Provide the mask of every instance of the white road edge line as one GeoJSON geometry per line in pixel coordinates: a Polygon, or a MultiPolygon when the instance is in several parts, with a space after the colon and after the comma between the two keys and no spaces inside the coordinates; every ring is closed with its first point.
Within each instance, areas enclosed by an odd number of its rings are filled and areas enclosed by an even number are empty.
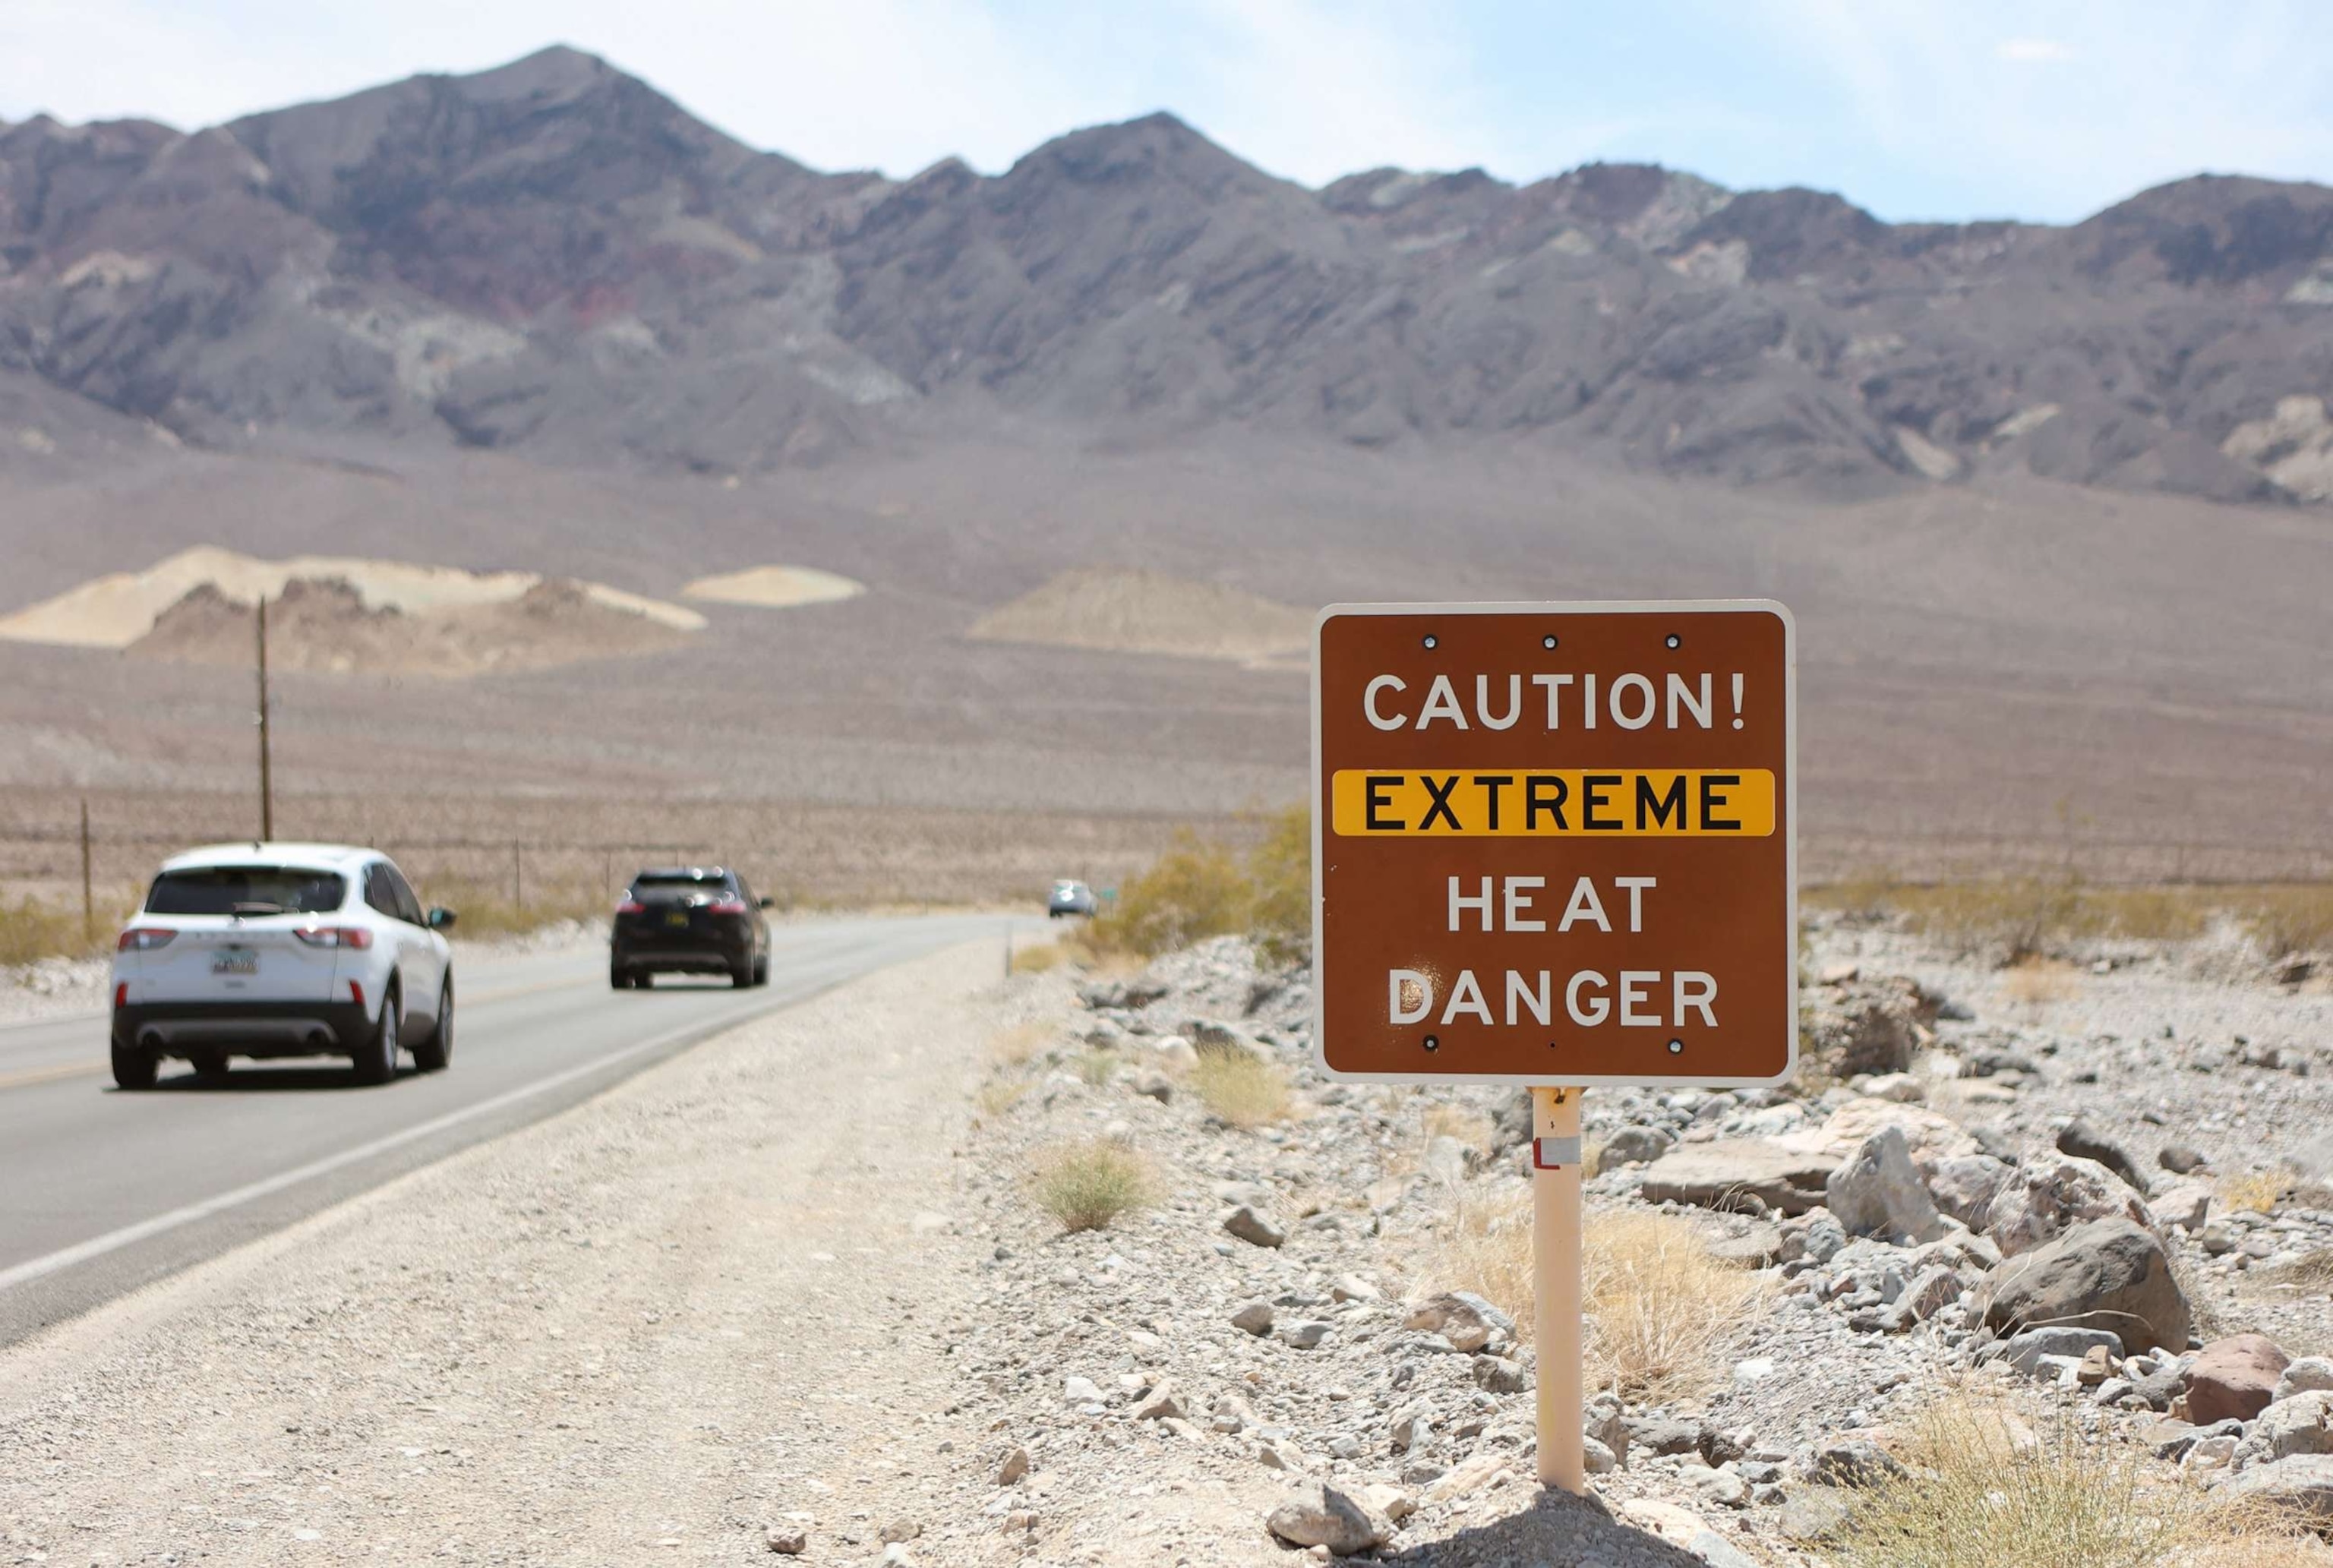
{"type": "Polygon", "coordinates": [[[623,1062],[687,1039],[692,1035],[707,1036],[763,1012],[794,1004],[792,998],[771,1008],[755,1008],[677,1028],[536,1082],[293,1169],[1,1270],[0,1292],[186,1225],[231,1209],[500,1109],[548,1092],[623,1062]]]}

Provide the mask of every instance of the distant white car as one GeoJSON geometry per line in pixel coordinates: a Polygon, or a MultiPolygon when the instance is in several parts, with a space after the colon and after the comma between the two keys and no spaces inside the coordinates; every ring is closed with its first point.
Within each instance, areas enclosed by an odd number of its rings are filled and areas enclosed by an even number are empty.
{"type": "Polygon", "coordinates": [[[393,1079],[400,1048],[425,1072],[446,1066],[453,1047],[455,990],[445,930],[456,918],[448,909],[423,909],[399,870],[377,850],[333,845],[247,843],[201,847],[165,861],[139,913],[120,933],[112,972],[111,1062],[114,1079],[124,1090],[150,1087],[164,1056],[187,1060],[201,1076],[223,1074],[231,1055],[260,1058],[322,1055],[348,1056],[363,1083],[393,1079]]]}

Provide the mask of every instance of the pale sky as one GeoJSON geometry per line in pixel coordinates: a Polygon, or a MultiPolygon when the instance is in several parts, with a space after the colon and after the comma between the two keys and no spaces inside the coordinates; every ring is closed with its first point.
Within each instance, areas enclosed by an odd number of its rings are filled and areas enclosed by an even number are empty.
{"type": "Polygon", "coordinates": [[[1796,184],[1839,191],[1886,218],[2074,220],[2147,186],[2206,169],[2333,182],[2333,15],[2319,0],[1634,0],[1596,5],[1554,0],[1164,0],[1141,7],[1043,0],[0,0],[0,119],[142,116],[188,129],[425,71],[476,71],[561,42],[599,53],[740,139],[822,168],[876,167],[903,177],[952,153],[991,173],[1063,130],[1167,108],[1249,161],[1311,185],[1380,164],[1445,170],[1476,166],[1521,182],[1595,159],[1657,161],[1742,188],[1796,184]]]}

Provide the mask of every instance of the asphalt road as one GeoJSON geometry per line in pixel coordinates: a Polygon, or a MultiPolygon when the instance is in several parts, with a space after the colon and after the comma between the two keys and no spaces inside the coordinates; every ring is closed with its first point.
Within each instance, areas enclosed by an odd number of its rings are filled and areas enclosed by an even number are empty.
{"type": "Polygon", "coordinates": [[[602,951],[455,962],[460,1004],[453,1063],[444,1074],[418,1075],[408,1063],[393,1084],[367,1089],[337,1060],[237,1065],[220,1083],[201,1085],[182,1064],[169,1064],[155,1090],[130,1095],[115,1090],[107,1069],[104,1018],[95,1015],[0,1028],[0,1345],[446,1154],[558,1111],[748,1018],[802,1000],[850,979],[963,941],[994,940],[1002,967],[1007,922],[996,916],[840,920],[774,928],[769,986],[740,992],[720,983],[663,976],[650,991],[612,991],[602,951]]]}

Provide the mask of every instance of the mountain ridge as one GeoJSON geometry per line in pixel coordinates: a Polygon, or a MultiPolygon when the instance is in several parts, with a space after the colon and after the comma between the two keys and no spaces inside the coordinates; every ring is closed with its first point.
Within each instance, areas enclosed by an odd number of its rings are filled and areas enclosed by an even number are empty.
{"type": "MultiPolygon", "coordinates": [[[[990,177],[947,158],[907,178],[817,170],[734,139],[597,56],[557,45],[488,72],[418,77],[184,133],[141,120],[70,127],[42,115],[0,130],[0,365],[29,406],[139,421],[181,443],[231,451],[370,443],[507,450],[555,464],[715,473],[767,471],[1032,424],[1111,445],[1157,444],[1233,425],[1334,448],[1507,441],[1582,454],[1620,468],[1851,498],[2008,473],[2237,502],[2315,502],[2332,443],[2292,401],[2333,392],[2333,188],[2203,175],[2144,191],[2078,224],[1887,224],[1839,195],[1799,187],[1740,193],[1658,165],[1595,163],[1517,186],[1483,173],[1368,169],[1314,189],[1260,171],[1166,110],[1061,134],[990,177]]],[[[0,462],[35,469],[76,460],[43,425],[0,462]]]]}

